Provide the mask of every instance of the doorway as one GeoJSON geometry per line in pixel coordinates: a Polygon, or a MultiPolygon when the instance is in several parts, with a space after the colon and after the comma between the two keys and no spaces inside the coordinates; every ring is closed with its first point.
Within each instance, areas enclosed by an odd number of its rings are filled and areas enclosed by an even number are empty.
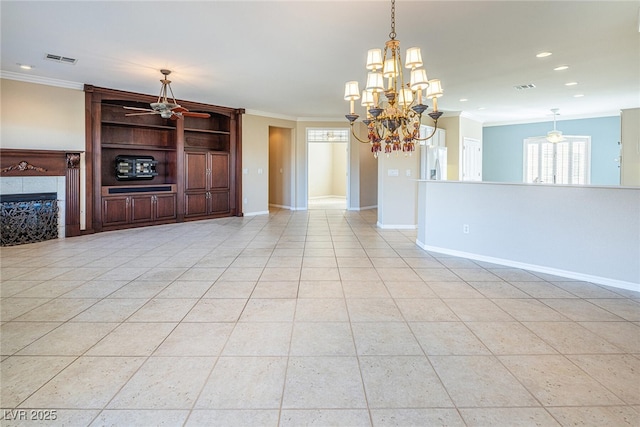
{"type": "Polygon", "coordinates": [[[335,209],[346,210],[348,203],[348,130],[342,129],[307,129],[307,141],[308,201],[308,209],[335,209]]]}
{"type": "Polygon", "coordinates": [[[268,202],[269,206],[286,209],[294,209],[293,196],[293,175],[292,158],[293,154],[292,143],[293,139],[292,134],[292,129],[273,127],[269,127],[269,168],[268,173],[269,187],[268,202]]]}

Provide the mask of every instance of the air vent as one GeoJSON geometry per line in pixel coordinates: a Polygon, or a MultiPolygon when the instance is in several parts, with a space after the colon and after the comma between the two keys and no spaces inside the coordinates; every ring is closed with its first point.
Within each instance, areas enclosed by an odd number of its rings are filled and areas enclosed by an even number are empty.
{"type": "Polygon", "coordinates": [[[66,63],[68,64],[75,65],[77,61],[77,59],[53,54],[46,54],[46,59],[62,63],[66,63]]]}
{"type": "Polygon", "coordinates": [[[535,84],[531,83],[530,84],[518,85],[513,87],[517,90],[525,90],[532,89],[536,87],[535,84]]]}

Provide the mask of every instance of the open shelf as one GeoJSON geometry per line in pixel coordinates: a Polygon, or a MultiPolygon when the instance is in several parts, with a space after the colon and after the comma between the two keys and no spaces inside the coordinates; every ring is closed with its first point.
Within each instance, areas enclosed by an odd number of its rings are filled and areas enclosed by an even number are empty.
{"type": "Polygon", "coordinates": [[[145,124],[140,124],[128,122],[111,120],[102,120],[102,125],[117,126],[127,127],[144,128],[154,129],[169,130],[175,130],[175,126],[162,125],[143,123],[145,124]]]}

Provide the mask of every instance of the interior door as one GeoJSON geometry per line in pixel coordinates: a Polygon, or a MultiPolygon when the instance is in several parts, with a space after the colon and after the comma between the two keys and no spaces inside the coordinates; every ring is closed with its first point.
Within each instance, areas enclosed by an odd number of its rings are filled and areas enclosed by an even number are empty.
{"type": "Polygon", "coordinates": [[[479,140],[465,137],[463,140],[462,163],[462,181],[482,181],[482,142],[479,140]]]}

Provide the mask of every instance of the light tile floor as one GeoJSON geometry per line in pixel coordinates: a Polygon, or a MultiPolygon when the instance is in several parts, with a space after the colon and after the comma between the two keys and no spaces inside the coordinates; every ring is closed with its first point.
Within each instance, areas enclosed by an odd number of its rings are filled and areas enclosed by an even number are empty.
{"type": "Polygon", "coordinates": [[[424,252],[414,244],[415,232],[375,229],[376,211],[348,212],[333,209],[302,212],[276,211],[267,216],[212,220],[119,231],[2,249],[1,326],[1,425],[234,426],[373,425],[424,426],[516,426],[541,425],[640,426],[640,294],[557,277],[424,252]],[[56,421],[37,421],[32,418],[51,416],[55,413],[56,421]]]}

